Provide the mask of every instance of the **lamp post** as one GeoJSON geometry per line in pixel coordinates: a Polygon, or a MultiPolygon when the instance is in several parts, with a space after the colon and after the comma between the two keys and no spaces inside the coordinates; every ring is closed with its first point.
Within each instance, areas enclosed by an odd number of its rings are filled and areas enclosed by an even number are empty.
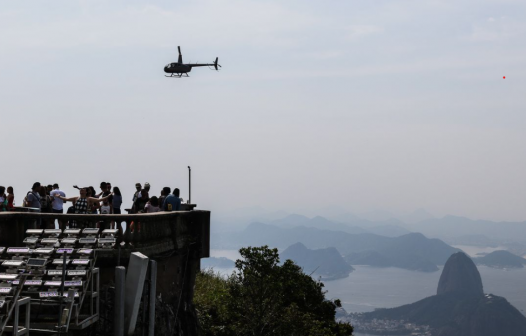
{"type": "Polygon", "coordinates": [[[191,204],[191,168],[192,167],[188,166],[189,174],[189,194],[188,203],[191,204]]]}

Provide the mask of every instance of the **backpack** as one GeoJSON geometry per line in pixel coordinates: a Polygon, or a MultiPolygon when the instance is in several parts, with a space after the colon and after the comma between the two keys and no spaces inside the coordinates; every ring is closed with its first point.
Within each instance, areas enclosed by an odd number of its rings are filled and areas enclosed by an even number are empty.
{"type": "Polygon", "coordinates": [[[44,196],[40,198],[41,209],[47,209],[49,206],[49,200],[47,196],[44,196]]]}
{"type": "Polygon", "coordinates": [[[28,207],[28,195],[33,192],[30,191],[28,192],[27,193],[24,199],[23,198],[22,207],[28,207]]]}

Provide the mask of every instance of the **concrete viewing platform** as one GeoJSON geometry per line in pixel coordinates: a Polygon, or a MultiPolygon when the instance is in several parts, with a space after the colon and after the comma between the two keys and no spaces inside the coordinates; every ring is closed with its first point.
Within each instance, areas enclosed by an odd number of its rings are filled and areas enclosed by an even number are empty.
{"type": "Polygon", "coordinates": [[[195,210],[132,214],[62,214],[21,211],[0,212],[0,314],[0,335],[3,329],[16,335],[59,332],[65,335],[91,335],[95,330],[98,335],[123,335],[123,327],[126,322],[127,335],[181,334],[198,335],[197,317],[193,304],[195,278],[200,269],[200,260],[210,256],[210,211],[195,210]],[[115,312],[121,312],[126,306],[126,310],[118,319],[115,312]],[[25,315],[18,313],[27,306],[25,315]],[[61,229],[54,229],[56,222],[61,229]],[[109,229],[113,223],[117,229],[109,229]],[[46,226],[51,229],[39,229],[46,226]]]}

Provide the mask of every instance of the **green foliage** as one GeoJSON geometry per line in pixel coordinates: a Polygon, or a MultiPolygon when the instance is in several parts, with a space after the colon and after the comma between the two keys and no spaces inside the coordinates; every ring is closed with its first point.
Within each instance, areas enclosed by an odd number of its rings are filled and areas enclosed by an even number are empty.
{"type": "Polygon", "coordinates": [[[200,273],[197,277],[194,301],[198,314],[203,336],[226,336],[230,335],[277,336],[334,336],[351,335],[353,328],[348,324],[335,322],[335,308],[341,306],[340,300],[330,301],[325,299],[322,283],[303,273],[300,267],[289,260],[280,265],[278,250],[264,246],[243,248],[240,251],[242,259],[236,261],[236,271],[228,277],[224,278],[210,270],[200,273]]]}
{"type": "Polygon", "coordinates": [[[230,315],[227,309],[226,302],[231,301],[231,296],[229,290],[231,279],[222,277],[219,273],[214,273],[212,269],[208,269],[197,274],[193,301],[197,311],[200,326],[204,335],[235,335],[229,326],[230,322],[230,315]]]}

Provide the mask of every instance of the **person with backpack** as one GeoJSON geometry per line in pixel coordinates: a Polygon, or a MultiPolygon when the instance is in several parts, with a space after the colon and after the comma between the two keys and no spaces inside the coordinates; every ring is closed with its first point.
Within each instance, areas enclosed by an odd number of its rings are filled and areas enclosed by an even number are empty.
{"type": "Polygon", "coordinates": [[[165,199],[163,203],[163,210],[166,211],[179,211],[181,207],[180,191],[178,188],[174,188],[173,193],[168,195],[165,199]]]}
{"type": "Polygon", "coordinates": [[[41,209],[40,196],[39,192],[41,185],[39,182],[34,182],[33,186],[31,191],[27,193],[25,200],[25,207],[29,207],[34,208],[41,209]]]}
{"type": "MultiPolygon", "coordinates": [[[[32,191],[28,192],[24,200],[23,206],[38,209],[39,212],[41,208],[39,189],[40,190],[41,185],[39,182],[35,182],[32,187],[32,191]]],[[[34,226],[28,228],[41,228],[42,224],[41,220],[37,219],[32,225],[34,226]]]]}
{"type": "MultiPolygon", "coordinates": [[[[39,190],[40,202],[41,208],[40,206],[41,212],[42,213],[51,213],[52,211],[52,203],[53,199],[49,196],[49,193],[46,186],[41,186],[39,190]]],[[[54,228],[54,224],[52,220],[46,219],[47,220],[42,220],[41,225],[41,229],[49,229],[54,228]]]]}
{"type": "Polygon", "coordinates": [[[47,193],[47,190],[45,186],[41,186],[38,191],[38,193],[40,197],[40,208],[42,213],[51,213],[51,204],[52,200],[50,198],[47,193]]]}

